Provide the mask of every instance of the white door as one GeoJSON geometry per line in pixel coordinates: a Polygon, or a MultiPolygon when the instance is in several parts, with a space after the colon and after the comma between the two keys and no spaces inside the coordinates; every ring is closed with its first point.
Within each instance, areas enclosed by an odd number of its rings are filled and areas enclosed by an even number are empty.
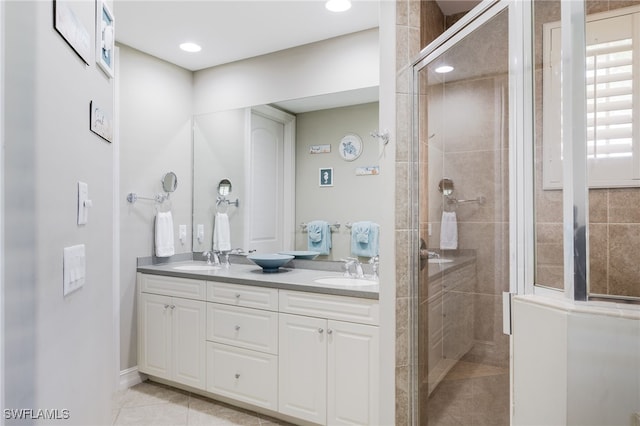
{"type": "Polygon", "coordinates": [[[172,338],[174,374],[173,379],[178,382],[200,389],[205,389],[205,368],[206,360],[205,356],[206,326],[206,303],[201,301],[177,298],[173,298],[171,306],[172,324],[172,338]]]}
{"type": "Polygon", "coordinates": [[[373,425],[378,424],[378,391],[379,387],[378,370],[378,354],[379,346],[378,327],[366,325],[329,320],[327,332],[328,343],[327,348],[328,355],[327,378],[328,411],[327,424],[334,425],[373,425]]]}
{"type": "Polygon", "coordinates": [[[141,331],[139,339],[139,357],[138,367],[141,372],[162,378],[171,379],[171,348],[171,315],[170,310],[171,298],[169,297],[151,294],[141,293],[140,297],[139,328],[141,331]]]}
{"type": "Polygon", "coordinates": [[[280,313],[279,318],[279,412],[324,425],[326,421],[326,374],[327,368],[326,345],[326,331],[327,321],[322,319],[280,313]]]}
{"type": "Polygon", "coordinates": [[[248,185],[249,193],[246,236],[247,240],[246,249],[264,253],[281,251],[285,249],[283,237],[284,203],[284,124],[253,112],[251,116],[251,132],[249,152],[248,185]]]}

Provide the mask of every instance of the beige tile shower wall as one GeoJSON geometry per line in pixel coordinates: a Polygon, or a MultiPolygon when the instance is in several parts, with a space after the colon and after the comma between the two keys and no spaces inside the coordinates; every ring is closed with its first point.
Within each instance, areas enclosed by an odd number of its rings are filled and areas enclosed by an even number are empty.
{"type": "MultiPolygon", "coordinates": [[[[509,289],[508,180],[508,129],[504,114],[508,109],[507,87],[508,82],[506,74],[477,79],[448,83],[442,107],[444,120],[442,140],[444,156],[443,175],[453,179],[455,186],[454,196],[460,199],[474,199],[482,195],[486,200],[485,204],[471,203],[443,207],[456,212],[458,221],[459,248],[475,250],[477,259],[477,278],[473,289],[474,323],[474,345],[464,360],[499,366],[508,366],[508,338],[502,334],[501,319],[501,293],[509,289]]],[[[429,246],[439,248],[439,241],[432,236],[429,246]]],[[[437,191],[432,181],[429,191],[437,191]]]]}
{"type": "MultiPolygon", "coordinates": [[[[409,150],[411,138],[411,63],[422,47],[420,30],[421,20],[421,4],[430,3],[437,9],[434,2],[406,1],[396,1],[396,159],[396,320],[396,425],[409,425],[410,418],[409,337],[409,284],[410,274],[409,265],[410,247],[409,170],[409,150]]],[[[430,34],[435,34],[428,38],[427,42],[432,40],[443,31],[443,26],[436,29],[429,28],[430,34]]]]}
{"type": "MultiPolygon", "coordinates": [[[[396,122],[396,243],[396,425],[408,425],[411,418],[409,401],[410,397],[409,311],[409,288],[410,272],[409,268],[410,246],[410,229],[409,192],[410,188],[409,175],[409,151],[411,144],[411,84],[412,62],[417,56],[422,48],[432,41],[444,31],[444,18],[435,1],[396,1],[396,122]]],[[[419,161],[425,165],[427,159],[425,158],[419,161]]]]}
{"type": "MultiPolygon", "coordinates": [[[[597,294],[640,297],[640,287],[637,283],[637,277],[640,272],[640,212],[637,207],[640,201],[640,188],[621,188],[619,189],[593,189],[589,191],[590,275],[590,291],[597,294]]],[[[560,20],[560,1],[537,1],[535,5],[536,63],[536,164],[536,283],[557,288],[563,288],[563,279],[562,190],[542,190],[542,85],[542,24],[560,20]]],[[[587,13],[596,13],[640,4],[640,1],[587,1],[587,13]]]]}

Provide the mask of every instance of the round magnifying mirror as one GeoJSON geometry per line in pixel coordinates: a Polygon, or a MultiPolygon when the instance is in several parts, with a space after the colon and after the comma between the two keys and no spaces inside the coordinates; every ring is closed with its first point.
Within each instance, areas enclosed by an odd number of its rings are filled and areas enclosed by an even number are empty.
{"type": "Polygon", "coordinates": [[[226,196],[231,192],[232,188],[231,182],[227,179],[224,179],[219,182],[218,188],[218,192],[220,196],[226,196]]]}
{"type": "Polygon", "coordinates": [[[162,181],[162,186],[164,191],[168,193],[173,192],[176,190],[177,186],[177,177],[175,173],[173,172],[168,172],[163,176],[162,181]]]}
{"type": "Polygon", "coordinates": [[[441,193],[446,196],[451,196],[454,190],[454,184],[452,180],[448,178],[443,178],[439,183],[438,188],[441,193]]]}

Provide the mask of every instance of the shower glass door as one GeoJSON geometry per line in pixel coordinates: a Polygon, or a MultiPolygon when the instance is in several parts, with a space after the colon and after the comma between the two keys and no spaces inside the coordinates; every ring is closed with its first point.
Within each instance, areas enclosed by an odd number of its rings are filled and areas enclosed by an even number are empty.
{"type": "Polygon", "coordinates": [[[415,96],[414,115],[416,124],[418,201],[419,272],[414,295],[417,332],[417,398],[418,412],[415,425],[440,425],[509,424],[509,338],[502,330],[502,293],[509,290],[509,65],[508,56],[509,10],[499,2],[452,35],[414,68],[415,96]]]}

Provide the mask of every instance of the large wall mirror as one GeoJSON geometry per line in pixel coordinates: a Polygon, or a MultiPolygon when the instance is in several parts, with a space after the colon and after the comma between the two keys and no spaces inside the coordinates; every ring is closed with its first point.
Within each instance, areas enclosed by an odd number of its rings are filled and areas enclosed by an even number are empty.
{"type": "Polygon", "coordinates": [[[376,221],[376,188],[379,183],[379,162],[382,144],[370,133],[378,129],[378,87],[281,102],[272,105],[215,112],[193,116],[193,251],[198,252],[211,249],[219,182],[226,178],[233,183],[233,201],[239,199],[238,206],[232,204],[224,209],[229,218],[232,248],[262,252],[307,249],[307,234],[303,225],[313,220],[324,220],[341,226],[332,227],[332,249],[330,254],[316,259],[338,260],[350,255],[350,230],[347,225],[359,221],[376,221]],[[355,158],[341,156],[340,145],[346,135],[357,135],[362,141],[361,153],[355,158]],[[333,185],[320,185],[320,169],[331,169],[333,185]],[[276,224],[279,241],[273,241],[273,229],[267,224],[276,224]],[[268,127],[275,115],[275,130],[268,127]]]}

